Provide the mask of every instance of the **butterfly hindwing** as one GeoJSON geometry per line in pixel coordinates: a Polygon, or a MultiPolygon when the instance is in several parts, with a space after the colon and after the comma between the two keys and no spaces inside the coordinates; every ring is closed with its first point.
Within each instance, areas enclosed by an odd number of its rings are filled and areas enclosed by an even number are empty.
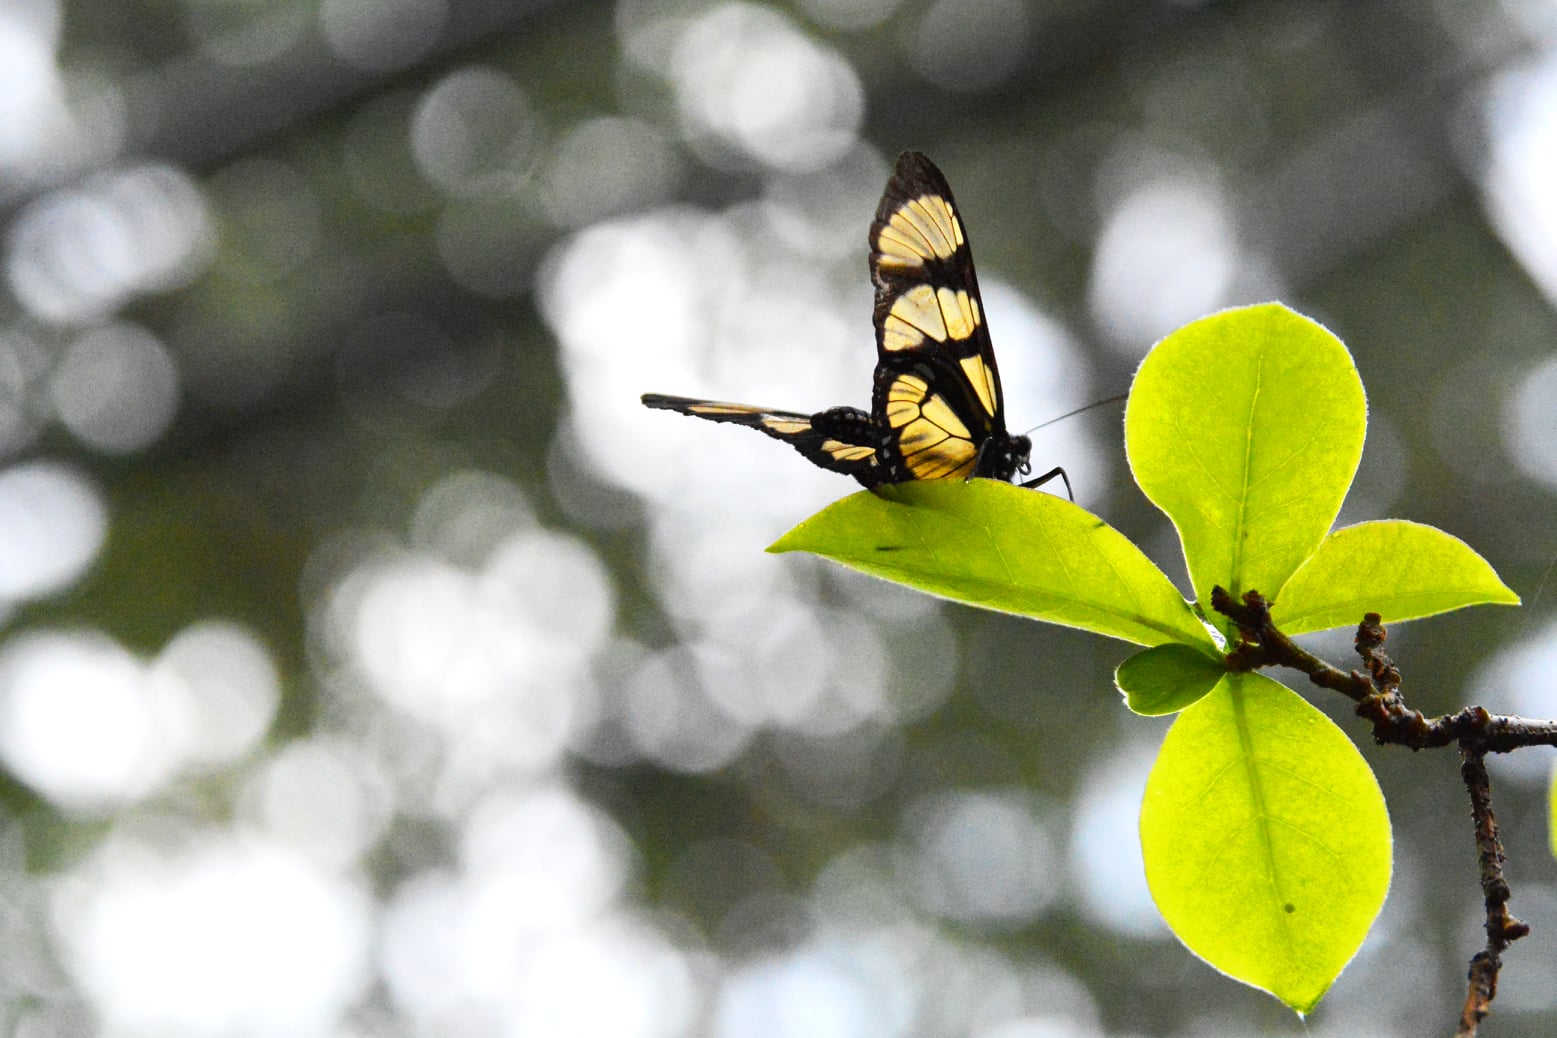
{"type": "Polygon", "coordinates": [[[877,411],[883,415],[886,428],[881,450],[882,461],[891,482],[913,479],[968,478],[976,474],[981,438],[968,424],[960,408],[950,402],[944,371],[929,363],[899,364],[886,362],[877,368],[875,394],[877,411]]]}
{"type": "Polygon", "coordinates": [[[714,421],[734,423],[752,428],[789,444],[818,466],[855,477],[863,486],[874,486],[882,482],[882,471],[877,462],[879,435],[870,415],[854,407],[836,407],[811,415],[776,410],[749,405],[645,393],[641,401],[648,407],[669,410],[714,421]]]}

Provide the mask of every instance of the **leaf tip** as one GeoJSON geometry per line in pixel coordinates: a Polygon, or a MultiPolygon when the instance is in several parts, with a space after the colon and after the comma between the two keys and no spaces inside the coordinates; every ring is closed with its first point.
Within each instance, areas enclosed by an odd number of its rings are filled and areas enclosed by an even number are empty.
{"type": "Polygon", "coordinates": [[[795,531],[791,530],[763,549],[767,553],[776,555],[801,550],[796,542],[795,531]]]}

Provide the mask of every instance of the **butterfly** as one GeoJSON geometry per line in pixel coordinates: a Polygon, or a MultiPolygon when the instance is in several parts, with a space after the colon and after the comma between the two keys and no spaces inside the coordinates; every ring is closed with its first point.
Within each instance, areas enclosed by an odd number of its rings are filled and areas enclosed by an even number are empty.
{"type": "MultiPolygon", "coordinates": [[[[1029,437],[1007,432],[1001,384],[965,231],[946,178],[928,157],[911,150],[900,155],[869,230],[869,267],[875,288],[874,323],[878,351],[871,411],[841,405],[809,415],[757,406],[645,393],[642,404],[696,417],[746,426],[787,443],[820,467],[852,476],[866,488],[915,480],[988,478],[1006,481],[1031,472],[1029,437]]],[[[1070,494],[1068,476],[1059,466],[1021,485],[1034,488],[1060,477],[1070,494]]]]}

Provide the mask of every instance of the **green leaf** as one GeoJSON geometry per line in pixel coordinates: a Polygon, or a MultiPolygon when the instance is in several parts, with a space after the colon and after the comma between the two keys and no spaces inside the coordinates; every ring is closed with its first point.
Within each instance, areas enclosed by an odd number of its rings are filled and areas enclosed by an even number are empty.
{"type": "Polygon", "coordinates": [[[810,551],[864,572],[968,604],[1034,617],[1147,645],[1179,640],[1209,645],[1211,637],[1171,582],[1133,543],[1093,515],[1065,499],[995,481],[922,481],[878,488],[839,500],[786,533],[768,551],[810,551]]]}
{"type": "MultiPolygon", "coordinates": [[[[1126,412],[1126,445],[1131,467],[1144,492],[1178,527],[1197,601],[1206,603],[1215,584],[1226,588],[1235,598],[1251,588],[1272,596],[1314,550],[1331,527],[1360,460],[1367,410],[1361,382],[1345,346],[1324,327],[1276,303],[1224,311],[1185,326],[1155,345],[1137,373],[1126,412]]],[[[1226,633],[1232,629],[1228,620],[1217,618],[1226,633]]]]}
{"type": "Polygon", "coordinates": [[[1359,623],[1366,612],[1378,612],[1386,623],[1423,617],[1477,604],[1519,604],[1519,597],[1500,580],[1492,567],[1463,541],[1433,527],[1401,520],[1365,522],[1332,532],[1273,598],[1272,619],[1288,635],[1359,623]]]}
{"type": "Polygon", "coordinates": [[[1230,673],[1215,691],[1181,713],[1167,735],[1146,785],[1140,824],[1146,878],[1163,917],[1189,949],[1225,974],[1271,993],[1300,1013],[1311,1011],[1358,949],[1382,906],[1389,885],[1392,853],[1389,821],[1378,783],[1354,746],[1334,724],[1295,693],[1260,674],[1230,673]]]}
{"type": "Polygon", "coordinates": [[[1222,661],[1188,645],[1173,643],[1146,649],[1125,660],[1115,671],[1116,686],[1125,694],[1128,707],[1136,713],[1146,716],[1158,716],[1182,710],[1208,694],[1228,672],[1222,661]]]}
{"type": "Polygon", "coordinates": [[[1552,781],[1549,793],[1549,841],[1552,854],[1557,858],[1557,769],[1554,769],[1552,781]]]}

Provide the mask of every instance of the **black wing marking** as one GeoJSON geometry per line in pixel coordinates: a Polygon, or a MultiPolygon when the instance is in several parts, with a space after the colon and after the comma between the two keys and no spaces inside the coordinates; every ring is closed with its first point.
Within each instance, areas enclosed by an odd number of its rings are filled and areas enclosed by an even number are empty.
{"type": "Polygon", "coordinates": [[[641,399],[645,406],[672,411],[717,422],[727,422],[752,428],[789,444],[818,466],[852,476],[865,487],[878,486],[884,473],[877,461],[880,435],[869,414],[853,407],[837,407],[809,415],[742,404],[646,393],[641,399]]]}

